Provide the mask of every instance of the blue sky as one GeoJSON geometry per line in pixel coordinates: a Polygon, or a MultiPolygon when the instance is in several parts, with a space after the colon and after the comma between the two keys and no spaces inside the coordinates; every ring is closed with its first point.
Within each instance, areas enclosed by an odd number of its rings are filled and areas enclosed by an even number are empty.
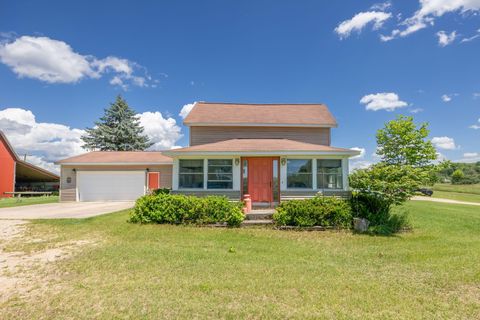
{"type": "Polygon", "coordinates": [[[138,113],[158,149],[187,145],[188,133],[179,114],[183,106],[196,101],[214,101],[264,103],[326,103],[339,122],[339,128],[333,130],[332,145],[342,147],[357,147],[365,149],[364,157],[351,161],[355,167],[375,161],[375,131],[398,114],[414,115],[416,122],[430,122],[431,135],[440,153],[450,160],[480,161],[480,0],[352,1],[51,1],[2,1],[0,6],[0,125],[20,153],[28,152],[30,161],[49,168],[55,159],[81,152],[79,137],[84,127],[91,126],[117,94],[121,93],[138,113]]]}

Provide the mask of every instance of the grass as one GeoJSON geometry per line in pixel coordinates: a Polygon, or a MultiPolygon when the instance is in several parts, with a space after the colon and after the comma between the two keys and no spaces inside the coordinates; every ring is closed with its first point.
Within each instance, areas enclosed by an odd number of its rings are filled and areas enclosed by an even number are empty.
{"type": "Polygon", "coordinates": [[[435,184],[433,188],[434,191],[440,191],[449,192],[462,193],[475,194],[480,195],[480,184],[463,185],[443,184],[435,184]]]}
{"type": "Polygon", "coordinates": [[[463,185],[441,184],[437,184],[433,186],[434,193],[432,197],[437,198],[451,199],[454,200],[472,202],[480,202],[480,184],[470,185],[463,185]]]}
{"type": "Polygon", "coordinates": [[[480,202],[480,195],[476,194],[464,193],[455,192],[439,191],[434,191],[434,194],[431,196],[434,198],[441,198],[454,200],[470,202],[480,202]]]}
{"type": "Polygon", "coordinates": [[[222,229],[159,225],[135,225],[127,223],[128,211],[82,220],[39,220],[29,226],[27,236],[48,240],[30,243],[20,239],[6,250],[38,251],[70,240],[91,239],[98,241],[97,245],[87,246],[73,258],[55,263],[53,275],[39,297],[15,297],[0,305],[3,318],[123,319],[216,318],[236,319],[240,318],[353,319],[417,319],[421,318],[480,319],[480,212],[477,207],[412,201],[405,206],[410,210],[414,231],[390,237],[355,235],[349,232],[291,232],[260,228],[222,229]]]}
{"type": "Polygon", "coordinates": [[[35,204],[54,203],[59,201],[59,197],[57,196],[40,196],[36,197],[32,197],[10,198],[0,198],[0,208],[11,207],[30,205],[35,204]]]}

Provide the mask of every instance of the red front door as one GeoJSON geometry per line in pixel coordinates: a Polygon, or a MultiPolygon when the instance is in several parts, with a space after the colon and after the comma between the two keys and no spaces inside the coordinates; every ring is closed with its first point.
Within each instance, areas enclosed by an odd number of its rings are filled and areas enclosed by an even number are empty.
{"type": "Polygon", "coordinates": [[[158,172],[148,172],[148,189],[151,190],[159,189],[160,187],[160,173],[158,172]]]}
{"type": "Polygon", "coordinates": [[[265,158],[248,158],[248,191],[250,195],[253,202],[273,202],[272,184],[272,180],[273,164],[272,158],[265,158]]]}

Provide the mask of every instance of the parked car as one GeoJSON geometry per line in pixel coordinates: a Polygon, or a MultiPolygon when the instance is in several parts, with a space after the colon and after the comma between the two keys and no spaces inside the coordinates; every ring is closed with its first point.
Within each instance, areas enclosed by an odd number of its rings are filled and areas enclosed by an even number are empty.
{"type": "Polygon", "coordinates": [[[417,190],[417,192],[422,194],[423,195],[428,196],[432,196],[433,194],[433,190],[426,188],[421,188],[417,190]]]}

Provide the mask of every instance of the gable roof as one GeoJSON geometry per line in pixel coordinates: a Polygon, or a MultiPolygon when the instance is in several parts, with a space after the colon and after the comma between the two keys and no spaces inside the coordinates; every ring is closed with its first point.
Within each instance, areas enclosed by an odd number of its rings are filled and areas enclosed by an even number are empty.
{"type": "Polygon", "coordinates": [[[159,164],[172,164],[173,160],[169,157],[165,156],[162,152],[156,151],[95,151],[57,161],[56,164],[67,164],[90,165],[101,164],[99,165],[116,164],[144,164],[148,165],[159,164]]]}
{"type": "Polygon", "coordinates": [[[186,155],[241,155],[245,154],[278,155],[291,155],[295,154],[304,155],[337,155],[354,156],[359,154],[359,151],[349,149],[332,147],[330,146],[313,144],[295,141],[287,139],[233,139],[229,140],[199,145],[166,151],[165,154],[173,156],[186,155]]]}
{"type": "Polygon", "coordinates": [[[200,126],[270,126],[298,126],[321,127],[337,127],[336,121],[325,104],[250,104],[226,103],[196,102],[193,108],[184,120],[184,125],[189,126],[193,125],[200,126]]]}
{"type": "Polygon", "coordinates": [[[14,160],[18,166],[17,170],[20,168],[28,170],[34,174],[36,174],[45,177],[45,176],[49,179],[56,181],[60,178],[58,175],[51,172],[40,167],[34,165],[21,159],[20,159],[4,133],[0,129],[0,140],[4,142],[4,144],[14,160]]]}

